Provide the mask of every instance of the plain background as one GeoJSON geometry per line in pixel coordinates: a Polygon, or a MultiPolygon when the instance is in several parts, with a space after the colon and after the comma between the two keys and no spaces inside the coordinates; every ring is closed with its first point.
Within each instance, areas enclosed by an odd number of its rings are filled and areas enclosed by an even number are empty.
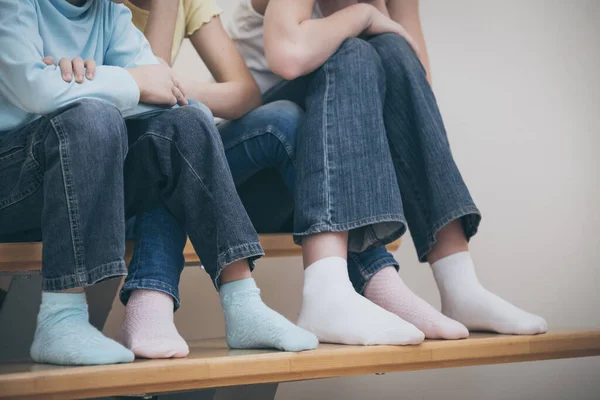
{"type": "MultiPolygon", "coordinates": [[[[477,264],[479,277],[489,289],[530,311],[546,317],[551,327],[600,327],[600,261],[600,177],[600,0],[421,0],[422,17],[431,59],[435,90],[457,162],[484,217],[479,234],[472,240],[472,252],[477,264]]],[[[600,357],[594,358],[389,374],[382,376],[365,376],[281,384],[276,398],[281,399],[497,399],[600,399],[600,357]]],[[[182,277],[182,308],[176,315],[176,323],[186,339],[224,336],[224,324],[217,296],[206,274],[198,268],[187,268],[182,277]]],[[[299,311],[303,269],[300,258],[260,260],[255,275],[267,303],[294,321],[299,311]]],[[[409,237],[396,255],[401,265],[401,276],[416,293],[439,308],[439,296],[428,266],[418,264],[409,237]]],[[[203,75],[207,73],[189,44],[185,44],[176,69],[186,73],[203,75]]],[[[117,300],[105,331],[114,336],[123,315],[123,308],[117,300]]],[[[236,0],[222,0],[218,2],[228,11],[236,0]]]]}

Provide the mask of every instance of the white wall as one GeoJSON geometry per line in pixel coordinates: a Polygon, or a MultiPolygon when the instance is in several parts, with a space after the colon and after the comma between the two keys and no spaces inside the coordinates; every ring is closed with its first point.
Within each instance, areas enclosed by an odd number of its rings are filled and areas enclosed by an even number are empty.
{"type": "MultiPolygon", "coordinates": [[[[422,0],[422,15],[432,62],[434,86],[451,140],[456,159],[484,216],[480,234],[473,240],[472,249],[481,279],[489,288],[521,306],[546,317],[551,327],[600,327],[600,209],[600,162],[597,154],[600,150],[600,0],[452,0],[422,0]]],[[[277,399],[400,399],[536,399],[600,399],[600,358],[596,358],[366,376],[281,384],[277,399]]],[[[191,268],[185,271],[182,286],[184,304],[176,319],[182,334],[187,338],[223,336],[223,321],[216,295],[207,277],[197,269],[191,268]]],[[[300,306],[301,262],[298,258],[260,261],[256,274],[266,302],[294,320],[300,306]]],[[[429,268],[418,264],[409,239],[399,251],[402,278],[422,297],[439,307],[439,299],[429,268]]],[[[177,63],[177,69],[197,74],[202,66],[188,45],[177,63]]],[[[123,313],[117,308],[106,331],[113,334],[123,313]]],[[[226,10],[235,0],[220,1],[226,10]]]]}

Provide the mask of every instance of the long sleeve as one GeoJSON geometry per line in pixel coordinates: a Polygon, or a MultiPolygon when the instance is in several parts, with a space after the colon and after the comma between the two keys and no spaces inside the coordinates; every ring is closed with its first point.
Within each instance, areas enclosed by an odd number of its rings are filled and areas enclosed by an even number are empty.
{"type": "Polygon", "coordinates": [[[132,21],[131,11],[125,5],[110,4],[113,8],[113,14],[111,19],[113,26],[112,32],[107,50],[105,54],[105,64],[125,68],[134,68],[143,65],[149,65],[160,63],[153,53],[149,43],[141,31],[136,28],[132,21]]]}
{"type": "Polygon", "coordinates": [[[81,84],[64,82],[59,69],[52,66],[46,66],[42,61],[44,54],[44,43],[37,29],[38,23],[35,5],[29,0],[0,0],[0,82],[0,91],[5,98],[17,107],[29,113],[42,115],[50,113],[78,99],[89,98],[101,100],[113,105],[123,112],[134,109],[139,101],[139,89],[134,79],[123,67],[115,64],[98,66],[95,79],[81,84]]]}

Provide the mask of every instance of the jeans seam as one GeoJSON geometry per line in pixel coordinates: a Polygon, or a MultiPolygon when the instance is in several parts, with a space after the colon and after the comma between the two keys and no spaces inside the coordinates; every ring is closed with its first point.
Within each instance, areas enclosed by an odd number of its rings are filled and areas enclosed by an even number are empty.
{"type": "Polygon", "coordinates": [[[264,252],[260,243],[261,242],[252,242],[235,246],[230,248],[226,251],[219,254],[217,260],[217,269],[213,281],[214,286],[219,290],[219,279],[223,269],[232,263],[244,259],[249,259],[250,269],[252,270],[254,266],[253,261],[257,258],[264,256],[264,252]]]}
{"type": "Polygon", "coordinates": [[[329,192],[330,188],[329,165],[329,149],[328,142],[329,136],[328,121],[329,123],[328,115],[330,104],[330,91],[329,62],[326,62],[323,67],[325,78],[325,93],[323,99],[323,144],[325,151],[323,152],[324,156],[324,161],[325,167],[324,169],[325,187],[329,189],[324,191],[325,195],[326,211],[326,219],[330,222],[332,217],[331,206],[331,197],[329,192]]]}
{"type": "Polygon", "coordinates": [[[0,210],[1,210],[23,200],[28,197],[32,194],[39,189],[42,184],[42,180],[40,178],[36,178],[34,182],[33,182],[18,194],[8,198],[4,200],[0,203],[0,210]]]}
{"type": "Polygon", "coordinates": [[[170,138],[165,137],[157,133],[149,131],[136,140],[131,146],[132,149],[135,145],[148,136],[153,136],[163,140],[166,140],[172,143],[175,148],[191,172],[198,180],[202,188],[207,194],[211,201],[215,201],[212,195],[205,184],[200,176],[196,172],[187,158],[181,150],[178,145],[178,143],[170,138]]]}
{"type": "Polygon", "coordinates": [[[295,155],[294,149],[280,132],[276,127],[272,125],[265,126],[267,127],[257,129],[239,138],[231,143],[223,147],[226,151],[250,139],[267,134],[271,134],[280,141],[288,156],[294,165],[296,164],[295,155]]]}
{"type": "Polygon", "coordinates": [[[376,237],[376,242],[382,245],[386,245],[401,237],[406,231],[407,223],[405,217],[400,214],[384,214],[379,216],[365,218],[340,224],[336,224],[328,222],[320,222],[312,225],[307,229],[301,232],[294,232],[293,237],[296,244],[301,245],[302,240],[301,237],[323,232],[341,232],[359,228],[376,223],[391,222],[396,222],[402,225],[398,230],[399,234],[395,232],[382,239],[383,238],[376,237]]]}
{"type": "Polygon", "coordinates": [[[125,282],[120,291],[119,297],[123,304],[126,305],[129,298],[129,292],[140,289],[157,290],[167,294],[174,298],[174,309],[177,310],[180,305],[180,301],[178,288],[172,285],[156,280],[143,278],[145,279],[132,279],[125,282]]]}
{"type": "Polygon", "coordinates": [[[127,271],[124,260],[119,260],[100,265],[92,269],[86,270],[67,275],[63,275],[56,278],[49,278],[43,277],[42,284],[42,289],[45,291],[61,291],[80,287],[84,287],[92,285],[108,279],[126,275],[127,271]]]}
{"type": "Polygon", "coordinates": [[[293,148],[288,142],[285,138],[285,135],[282,135],[279,131],[279,130],[272,127],[271,131],[269,133],[276,137],[280,142],[285,150],[288,156],[292,163],[293,164],[295,165],[295,153],[293,148]]]}
{"type": "MultiPolygon", "coordinates": [[[[145,252],[140,248],[143,246],[144,242],[144,236],[146,232],[146,230],[145,229],[141,229],[141,234],[139,240],[135,240],[135,246],[139,246],[141,254],[145,254],[145,252]]],[[[146,216],[146,213],[142,213],[141,215],[136,216],[136,220],[134,225],[134,236],[138,236],[135,233],[136,230],[135,227],[138,223],[142,223],[146,216]]],[[[135,280],[138,271],[137,267],[131,277],[132,280],[135,280]]],[[[141,265],[142,261],[139,255],[138,256],[136,262],[141,265]]],[[[135,248],[134,246],[134,258],[136,254],[135,248]]],[[[131,270],[131,264],[128,269],[131,270]]]]}
{"type": "Polygon", "coordinates": [[[313,224],[307,229],[302,232],[294,232],[294,235],[305,235],[311,233],[303,233],[310,231],[312,228],[317,227],[325,226],[340,227],[351,225],[360,225],[364,226],[369,225],[374,223],[389,222],[398,222],[406,224],[406,221],[404,216],[400,214],[381,214],[376,216],[364,218],[361,219],[343,223],[337,223],[321,222],[313,224]]]}
{"type": "Polygon", "coordinates": [[[77,201],[73,192],[73,186],[68,146],[68,139],[63,126],[61,116],[59,115],[51,120],[51,123],[57,136],[59,144],[59,155],[63,179],[66,198],[66,202],[69,218],[71,239],[74,255],[76,276],[80,277],[85,270],[85,262],[79,229],[80,221],[78,206],[77,201]]]}
{"type": "MultiPolygon", "coordinates": [[[[364,267],[364,271],[368,271],[367,273],[363,274],[362,270],[361,272],[362,284],[358,291],[359,294],[363,294],[366,287],[369,282],[376,273],[385,267],[390,266],[399,267],[399,263],[392,257],[386,257],[381,259],[365,268],[364,267]]],[[[400,268],[396,268],[397,272],[400,268]]],[[[353,258],[355,261],[356,263],[356,258],[353,258]]]]}

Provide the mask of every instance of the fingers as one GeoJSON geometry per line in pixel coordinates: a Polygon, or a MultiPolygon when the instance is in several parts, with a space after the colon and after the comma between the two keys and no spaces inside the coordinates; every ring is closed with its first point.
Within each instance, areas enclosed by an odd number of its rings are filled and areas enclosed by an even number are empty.
{"type": "Polygon", "coordinates": [[[188,102],[186,98],[181,91],[177,86],[173,86],[172,91],[172,92],[176,99],[176,103],[180,105],[180,106],[184,106],[188,105],[188,102]]]}
{"type": "Polygon", "coordinates": [[[42,61],[44,62],[44,64],[49,66],[56,65],[56,63],[53,57],[51,56],[46,56],[48,57],[44,57],[42,61]]]}
{"type": "Polygon", "coordinates": [[[75,77],[75,81],[78,83],[83,83],[84,81],[84,74],[85,70],[84,63],[83,59],[80,57],[76,57],[72,59],[72,64],[73,72],[75,77]]]}
{"type": "Polygon", "coordinates": [[[183,95],[185,97],[187,97],[187,94],[181,82],[177,77],[173,76],[172,75],[172,79],[173,85],[177,87],[183,95]]]}
{"type": "Polygon", "coordinates": [[[65,57],[63,57],[59,62],[59,67],[62,73],[62,77],[64,81],[69,82],[73,81],[72,80],[73,75],[72,64],[71,60],[65,57]]]}
{"type": "Polygon", "coordinates": [[[87,59],[84,64],[86,71],[86,76],[88,80],[93,80],[95,76],[96,70],[96,62],[92,59],[87,59]]]}

